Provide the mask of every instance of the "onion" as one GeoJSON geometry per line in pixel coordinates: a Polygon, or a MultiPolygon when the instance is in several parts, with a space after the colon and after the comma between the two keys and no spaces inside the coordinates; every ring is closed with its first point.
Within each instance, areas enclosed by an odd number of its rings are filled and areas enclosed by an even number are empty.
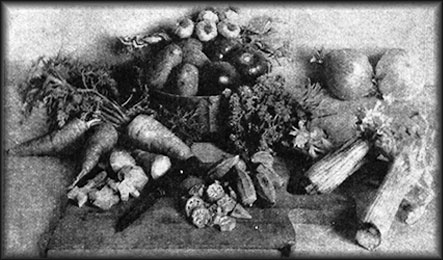
{"type": "Polygon", "coordinates": [[[411,53],[403,49],[388,49],[383,55],[377,63],[375,70],[376,74],[375,79],[376,77],[377,87],[384,97],[389,95],[397,99],[411,99],[423,90],[425,83],[424,75],[420,69],[417,57],[411,53]]]}
{"type": "Polygon", "coordinates": [[[240,26],[232,22],[225,20],[223,21],[222,21],[217,24],[217,28],[219,33],[226,38],[235,38],[239,36],[241,31],[240,26]]]}
{"type": "Polygon", "coordinates": [[[179,38],[189,38],[192,34],[194,30],[194,24],[192,20],[186,17],[180,20],[179,20],[176,26],[175,33],[179,38]]]}
{"type": "Polygon", "coordinates": [[[324,82],[332,95],[337,98],[343,100],[355,100],[373,93],[375,89],[373,82],[373,69],[367,56],[353,49],[340,49],[336,50],[333,50],[326,54],[321,61],[323,68],[324,82]]]}
{"type": "Polygon", "coordinates": [[[215,23],[208,20],[204,20],[199,22],[198,22],[196,26],[196,34],[199,40],[203,42],[207,42],[213,39],[218,35],[217,28],[216,24],[215,23]]]}

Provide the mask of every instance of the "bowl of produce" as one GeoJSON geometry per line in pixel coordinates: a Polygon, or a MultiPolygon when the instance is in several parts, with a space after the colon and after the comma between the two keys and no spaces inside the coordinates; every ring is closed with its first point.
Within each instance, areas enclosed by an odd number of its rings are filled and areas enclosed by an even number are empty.
{"type": "Polygon", "coordinates": [[[231,15],[234,11],[230,9],[222,10],[206,9],[183,17],[170,25],[168,29],[164,30],[168,36],[156,43],[149,46],[152,51],[146,52],[141,75],[142,82],[153,98],[161,105],[173,110],[178,108],[194,112],[200,123],[203,132],[215,133],[221,130],[223,117],[219,114],[224,104],[227,105],[227,97],[240,86],[254,84],[257,78],[269,72],[271,67],[266,54],[250,40],[250,32],[231,15]]]}

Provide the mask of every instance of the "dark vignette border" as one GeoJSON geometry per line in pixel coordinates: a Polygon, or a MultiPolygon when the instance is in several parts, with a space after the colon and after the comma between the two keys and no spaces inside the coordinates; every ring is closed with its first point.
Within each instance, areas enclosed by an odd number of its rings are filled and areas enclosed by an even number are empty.
{"type": "MultiPolygon", "coordinates": [[[[43,2],[35,1],[1,1],[0,7],[2,28],[1,39],[1,56],[2,60],[1,67],[1,72],[2,80],[1,93],[2,97],[1,102],[2,109],[0,113],[1,123],[1,139],[2,153],[0,162],[1,172],[1,179],[0,177],[1,189],[0,197],[1,199],[1,227],[2,235],[1,256],[4,260],[4,249],[3,238],[5,234],[3,221],[5,205],[3,200],[5,188],[5,167],[4,132],[5,128],[4,121],[5,116],[4,109],[5,100],[4,99],[4,94],[6,82],[7,70],[6,50],[7,20],[6,18],[7,12],[6,4],[11,4],[16,5],[20,4],[29,6],[34,5],[42,6],[49,5],[68,6],[73,4],[77,4],[87,5],[91,7],[100,6],[108,1],[47,1],[43,2]]],[[[437,77],[437,88],[439,108],[438,115],[441,116],[441,89],[442,85],[441,76],[443,72],[441,72],[442,64],[441,47],[442,39],[441,35],[442,25],[442,7],[443,5],[441,1],[425,1],[421,2],[411,1],[393,1],[389,2],[381,1],[331,1],[327,3],[330,7],[339,6],[344,6],[360,4],[364,4],[368,6],[389,6],[401,4],[405,5],[428,4],[432,3],[436,5],[435,11],[437,14],[436,25],[437,41],[438,43],[436,52],[438,60],[436,66],[441,69],[437,77]]],[[[184,4],[195,4],[202,5],[214,3],[219,4],[260,4],[267,5],[271,3],[267,1],[242,1],[232,2],[204,1],[150,1],[149,4],[161,5],[166,7],[177,3],[184,4]]],[[[307,5],[311,6],[318,5],[325,5],[325,2],[319,1],[278,1],[271,4],[286,4],[307,5]]],[[[436,198],[440,207],[441,205],[441,185],[442,177],[439,173],[439,179],[436,181],[440,189],[439,196],[436,198]]],[[[125,5],[129,4],[134,5],[143,5],[147,3],[143,1],[133,1],[129,2],[124,2],[125,5]]],[[[439,237],[439,250],[440,260],[442,253],[441,242],[441,237],[439,237]]],[[[405,256],[391,256],[388,258],[405,258],[405,256]]],[[[438,147],[440,157],[442,155],[441,144],[438,147]]],[[[441,222],[439,222],[438,231],[441,236],[441,222]]],[[[362,258],[357,255],[355,256],[345,256],[352,258],[362,258]]],[[[441,142],[441,135],[439,133],[437,141],[441,142]]],[[[441,208],[439,208],[439,215],[441,218],[441,208]]],[[[439,121],[439,129],[441,129],[441,121],[439,121]]],[[[123,2],[115,1],[123,4],[123,2]]]]}

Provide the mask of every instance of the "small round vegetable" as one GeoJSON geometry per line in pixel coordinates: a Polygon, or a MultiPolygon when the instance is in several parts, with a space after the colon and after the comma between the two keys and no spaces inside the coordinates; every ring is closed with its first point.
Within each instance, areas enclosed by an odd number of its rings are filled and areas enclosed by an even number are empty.
{"type": "Polygon", "coordinates": [[[222,61],[217,62],[213,62],[202,68],[200,72],[200,76],[199,95],[217,95],[227,88],[232,89],[238,87],[240,80],[240,76],[235,67],[229,63],[222,61]]]}
{"type": "Polygon", "coordinates": [[[207,187],[206,191],[206,195],[208,199],[210,202],[214,202],[222,198],[225,194],[225,192],[223,186],[218,182],[214,182],[207,187]]]}
{"type": "Polygon", "coordinates": [[[227,8],[227,9],[222,11],[219,16],[219,17],[221,21],[226,20],[237,23],[237,25],[240,20],[240,17],[238,12],[235,10],[231,8],[227,8]]]}
{"type": "Polygon", "coordinates": [[[192,211],[196,208],[204,205],[204,202],[200,197],[196,196],[191,196],[187,201],[185,205],[185,212],[187,217],[191,216],[192,211]]]}
{"type": "Polygon", "coordinates": [[[217,27],[215,23],[208,20],[204,20],[197,23],[196,28],[196,34],[199,40],[203,42],[207,42],[214,39],[218,34],[217,29],[217,27]]]}
{"type": "Polygon", "coordinates": [[[232,63],[243,77],[245,82],[249,82],[254,80],[260,76],[263,75],[269,71],[269,63],[263,55],[256,51],[250,49],[242,48],[237,50],[230,55],[230,60],[232,63]]]}
{"type": "Polygon", "coordinates": [[[217,14],[214,12],[210,10],[204,10],[199,13],[198,18],[199,21],[208,21],[212,23],[216,23],[219,22],[219,18],[217,14]]]}
{"type": "Polygon", "coordinates": [[[331,94],[335,97],[342,100],[354,100],[371,94],[374,90],[374,86],[372,81],[373,77],[373,70],[371,65],[367,56],[353,49],[341,49],[337,50],[333,50],[323,57],[323,72],[326,84],[331,94]]]}
{"type": "Polygon", "coordinates": [[[236,39],[230,39],[222,37],[218,38],[212,42],[205,48],[205,52],[212,61],[226,61],[228,58],[230,53],[235,50],[241,47],[241,46],[240,42],[236,39]]]}
{"type": "Polygon", "coordinates": [[[198,177],[194,176],[191,175],[183,180],[180,185],[181,190],[185,193],[189,193],[187,194],[192,195],[194,194],[190,194],[192,189],[195,187],[199,187],[204,186],[204,180],[198,177]]]}
{"type": "Polygon", "coordinates": [[[225,231],[231,231],[235,228],[236,224],[236,219],[232,217],[228,216],[224,216],[222,217],[221,217],[218,226],[219,224],[220,231],[224,232],[225,231]]]}
{"type": "Polygon", "coordinates": [[[109,159],[110,165],[113,171],[116,173],[121,170],[124,166],[133,166],[137,165],[135,160],[128,151],[120,149],[114,149],[111,153],[109,159]]]}
{"type": "Polygon", "coordinates": [[[193,209],[191,215],[192,222],[196,227],[201,228],[202,228],[208,225],[211,220],[211,215],[209,211],[206,207],[202,205],[193,209]]]}
{"type": "Polygon", "coordinates": [[[239,25],[229,21],[227,20],[226,20],[219,22],[217,25],[218,33],[227,38],[235,38],[239,37],[240,33],[241,30],[239,25]]]}
{"type": "Polygon", "coordinates": [[[224,214],[229,214],[235,207],[237,203],[234,199],[227,194],[223,194],[225,195],[221,198],[217,200],[217,205],[219,205],[221,207],[223,215],[224,214]]]}
{"type": "Polygon", "coordinates": [[[181,19],[180,19],[176,25],[175,33],[178,37],[182,39],[184,38],[188,38],[193,34],[194,30],[194,23],[190,18],[186,17],[185,17],[181,19]]]}
{"type": "Polygon", "coordinates": [[[425,83],[424,76],[421,70],[418,60],[409,52],[403,49],[388,49],[377,63],[375,70],[375,76],[378,88],[383,96],[391,95],[393,97],[399,99],[409,99],[413,98],[423,90],[425,83]]]}

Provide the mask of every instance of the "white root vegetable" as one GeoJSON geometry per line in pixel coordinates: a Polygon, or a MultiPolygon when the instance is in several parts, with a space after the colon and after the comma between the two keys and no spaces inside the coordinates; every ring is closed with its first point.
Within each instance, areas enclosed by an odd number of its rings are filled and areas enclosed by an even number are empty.
{"type": "Polygon", "coordinates": [[[115,149],[111,152],[109,159],[110,165],[112,169],[115,173],[119,172],[124,166],[134,166],[136,165],[136,161],[127,150],[115,149]]]}
{"type": "Polygon", "coordinates": [[[75,186],[74,188],[70,190],[67,194],[68,199],[69,199],[77,201],[78,206],[81,207],[88,201],[88,194],[93,191],[97,187],[104,183],[106,176],[107,178],[107,174],[104,170],[98,174],[92,179],[87,182],[87,184],[82,187],[75,186]]]}
{"type": "Polygon", "coordinates": [[[113,205],[117,204],[120,200],[119,196],[117,194],[112,188],[107,185],[106,185],[99,190],[93,191],[89,194],[89,198],[92,202],[93,205],[103,210],[109,210],[113,205]]]}
{"type": "Polygon", "coordinates": [[[124,166],[118,173],[118,177],[121,182],[117,184],[117,188],[120,194],[121,201],[125,201],[129,200],[129,196],[135,197],[139,197],[141,191],[147,183],[149,179],[141,167],[137,166],[124,166]]]}
{"type": "Polygon", "coordinates": [[[146,174],[150,175],[154,180],[159,178],[162,176],[171,168],[172,164],[170,158],[164,155],[151,153],[147,152],[137,149],[133,153],[137,164],[141,166],[146,174]]]}

